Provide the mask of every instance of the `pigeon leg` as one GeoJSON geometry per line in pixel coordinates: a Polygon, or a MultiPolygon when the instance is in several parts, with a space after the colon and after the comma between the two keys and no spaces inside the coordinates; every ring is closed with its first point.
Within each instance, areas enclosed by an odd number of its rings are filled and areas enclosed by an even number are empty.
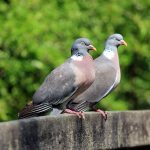
{"type": "Polygon", "coordinates": [[[108,113],[100,109],[97,109],[96,112],[98,112],[102,115],[106,122],[107,118],[108,113]]]}
{"type": "Polygon", "coordinates": [[[77,115],[80,119],[81,118],[85,119],[84,113],[82,112],[77,112],[69,109],[65,109],[64,112],[64,113],[73,114],[77,115]]]}

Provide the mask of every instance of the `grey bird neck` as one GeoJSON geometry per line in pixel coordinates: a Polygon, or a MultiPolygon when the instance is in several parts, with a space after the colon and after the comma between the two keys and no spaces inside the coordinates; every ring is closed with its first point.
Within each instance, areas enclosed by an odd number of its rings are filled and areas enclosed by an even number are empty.
{"type": "Polygon", "coordinates": [[[80,56],[84,56],[89,54],[85,49],[81,49],[77,51],[73,51],[72,54],[73,55],[80,56]]]}
{"type": "Polygon", "coordinates": [[[106,43],[104,51],[115,51],[113,52],[117,51],[117,47],[115,46],[110,45],[106,43]]]}
{"type": "Polygon", "coordinates": [[[119,69],[120,70],[119,60],[117,46],[112,45],[108,44],[107,45],[107,41],[105,47],[105,48],[102,54],[98,59],[99,59],[100,61],[101,57],[105,59],[107,59],[107,61],[111,62],[117,70],[119,69]]]}

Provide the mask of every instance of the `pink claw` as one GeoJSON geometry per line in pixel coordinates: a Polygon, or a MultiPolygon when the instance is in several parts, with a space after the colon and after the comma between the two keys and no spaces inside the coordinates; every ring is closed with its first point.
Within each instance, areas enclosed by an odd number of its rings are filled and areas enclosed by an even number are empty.
{"type": "Polygon", "coordinates": [[[108,113],[100,109],[97,109],[96,112],[98,112],[102,115],[106,122],[107,118],[108,113]]]}
{"type": "Polygon", "coordinates": [[[85,119],[85,115],[83,111],[79,112],[81,113],[81,118],[85,119]]]}
{"type": "Polygon", "coordinates": [[[65,113],[77,115],[80,119],[81,118],[85,119],[85,116],[83,112],[77,112],[69,109],[65,109],[64,112],[65,113]]]}

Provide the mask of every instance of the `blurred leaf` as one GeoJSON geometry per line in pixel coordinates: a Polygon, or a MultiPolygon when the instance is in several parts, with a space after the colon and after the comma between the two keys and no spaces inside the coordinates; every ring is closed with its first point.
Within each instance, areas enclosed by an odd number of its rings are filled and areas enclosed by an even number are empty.
{"type": "Polygon", "coordinates": [[[104,42],[109,35],[115,32],[123,34],[125,40],[128,44],[128,47],[120,47],[118,52],[119,52],[122,75],[122,79],[120,84],[115,91],[99,103],[98,106],[108,110],[142,109],[150,108],[150,50],[150,32],[149,28],[150,22],[150,1],[137,0],[127,1],[122,1],[119,4],[117,0],[107,0],[109,1],[97,0],[90,1],[82,0],[71,1],[65,0],[46,0],[48,1],[34,0],[27,1],[21,0],[13,0],[9,1],[0,1],[0,84],[0,120],[2,121],[16,119],[18,111],[29,101],[32,99],[32,96],[35,91],[40,85],[48,73],[67,59],[70,55],[70,49],[74,40],[79,37],[86,37],[92,40],[94,46],[98,49],[98,53],[91,53],[95,58],[100,55],[104,47],[104,42]]]}

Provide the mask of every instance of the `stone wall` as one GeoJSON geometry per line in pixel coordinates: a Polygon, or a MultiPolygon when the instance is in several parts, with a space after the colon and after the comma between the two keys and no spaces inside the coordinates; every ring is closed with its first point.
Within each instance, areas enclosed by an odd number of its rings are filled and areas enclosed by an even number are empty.
{"type": "Polygon", "coordinates": [[[106,123],[100,115],[100,114],[92,112],[86,113],[86,119],[84,120],[72,115],[61,115],[56,117],[52,116],[48,116],[26,119],[15,121],[0,123],[0,150],[88,150],[111,149],[125,148],[134,149],[138,149],[138,145],[140,149],[150,149],[150,110],[148,111],[136,111],[114,112],[108,112],[108,118],[106,123]]]}

